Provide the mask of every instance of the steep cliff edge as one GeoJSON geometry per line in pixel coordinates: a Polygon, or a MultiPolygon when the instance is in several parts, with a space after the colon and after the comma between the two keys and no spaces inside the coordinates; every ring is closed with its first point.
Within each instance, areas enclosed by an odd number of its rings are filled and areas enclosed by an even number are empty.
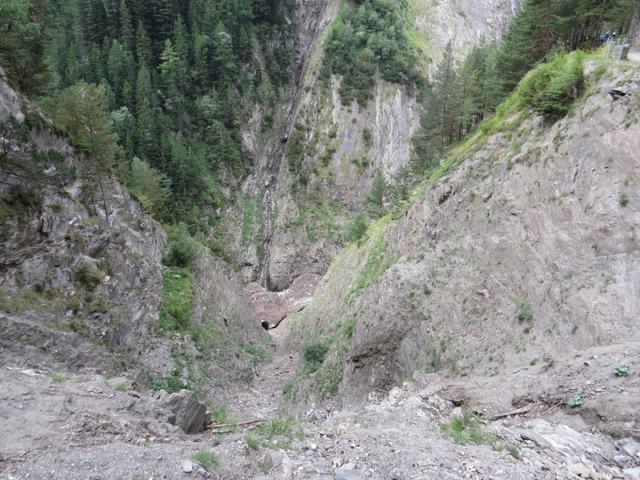
{"type": "Polygon", "coordinates": [[[199,335],[162,335],[159,331],[159,319],[166,304],[166,277],[169,271],[162,263],[167,241],[165,232],[124,189],[116,180],[104,172],[96,176],[89,159],[75,149],[38,110],[14,91],[0,70],[0,245],[0,344],[4,359],[54,369],[96,368],[104,372],[136,367],[149,372],[148,378],[169,377],[197,380],[202,387],[219,384],[229,378],[249,376],[254,360],[245,347],[264,343],[255,313],[244,296],[241,284],[232,268],[202,250],[193,268],[193,312],[190,325],[199,335]],[[225,344],[204,359],[196,354],[198,349],[208,351],[225,344]],[[200,378],[193,379],[195,370],[200,371],[200,378]]]}
{"type": "MultiPolygon", "coordinates": [[[[554,123],[541,117],[512,112],[497,131],[487,137],[481,132],[453,150],[433,177],[416,193],[413,205],[397,219],[385,218],[371,228],[363,244],[350,244],[333,262],[312,303],[300,315],[296,338],[306,335],[303,345],[326,345],[305,392],[336,393],[347,403],[401,383],[418,370],[456,377],[469,375],[485,377],[485,386],[495,383],[501,396],[508,397],[507,376],[542,362],[548,367],[530,377],[527,394],[533,399],[545,389],[545,372],[557,379],[555,395],[571,397],[570,387],[589,389],[589,407],[611,421],[637,423],[636,415],[624,406],[629,397],[593,392],[580,377],[581,362],[570,359],[590,357],[590,348],[606,347],[607,368],[594,376],[592,384],[609,385],[616,365],[638,366],[632,358],[639,345],[637,329],[640,249],[636,233],[640,220],[637,193],[640,174],[637,152],[640,147],[640,74],[636,64],[597,67],[592,62],[588,67],[588,91],[568,117],[554,123]],[[620,99],[608,94],[614,87],[625,92],[620,99]]],[[[635,380],[624,387],[637,393],[635,380]]]]}

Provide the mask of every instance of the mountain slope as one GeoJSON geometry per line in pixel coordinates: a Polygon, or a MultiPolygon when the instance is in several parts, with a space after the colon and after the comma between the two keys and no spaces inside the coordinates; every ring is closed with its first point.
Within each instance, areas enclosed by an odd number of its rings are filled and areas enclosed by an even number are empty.
{"type": "Polygon", "coordinates": [[[348,403],[398,384],[417,370],[434,371],[453,376],[506,374],[547,359],[567,358],[596,346],[608,346],[621,357],[625,347],[615,347],[625,341],[637,345],[639,246],[636,232],[640,219],[635,185],[640,181],[637,153],[640,139],[640,74],[637,65],[599,66],[593,60],[587,63],[588,91],[567,117],[554,123],[537,116],[512,111],[489,137],[480,132],[451,152],[440,168],[417,194],[411,207],[396,220],[384,219],[371,229],[363,245],[351,244],[334,260],[313,301],[298,317],[299,332],[307,343],[322,341],[332,346],[305,392],[339,391],[341,400],[348,403]],[[616,87],[626,93],[616,100],[607,93],[616,87]]]}

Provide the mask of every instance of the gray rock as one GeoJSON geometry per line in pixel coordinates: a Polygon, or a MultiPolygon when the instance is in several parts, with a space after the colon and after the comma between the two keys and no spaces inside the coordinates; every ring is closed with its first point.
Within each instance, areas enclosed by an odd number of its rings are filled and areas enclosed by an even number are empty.
{"type": "Polygon", "coordinates": [[[194,393],[187,390],[183,390],[179,392],[169,395],[163,403],[163,407],[171,412],[169,422],[180,427],[185,433],[197,433],[201,431],[205,428],[207,419],[206,415],[207,409],[205,404],[199,401],[197,397],[194,393]]]}
{"type": "Polygon", "coordinates": [[[364,478],[362,473],[358,470],[354,468],[348,468],[352,465],[348,464],[336,471],[334,475],[334,480],[360,480],[364,478]]]}
{"type": "Polygon", "coordinates": [[[640,478],[640,467],[635,468],[624,469],[623,471],[624,473],[625,474],[633,480],[639,480],[640,478]]]}
{"type": "Polygon", "coordinates": [[[190,473],[194,471],[195,465],[191,460],[183,460],[181,466],[183,472],[186,473],[190,473]]]}
{"type": "Polygon", "coordinates": [[[620,468],[623,468],[630,464],[628,463],[632,460],[630,456],[624,455],[615,455],[613,458],[615,462],[620,468]]]}

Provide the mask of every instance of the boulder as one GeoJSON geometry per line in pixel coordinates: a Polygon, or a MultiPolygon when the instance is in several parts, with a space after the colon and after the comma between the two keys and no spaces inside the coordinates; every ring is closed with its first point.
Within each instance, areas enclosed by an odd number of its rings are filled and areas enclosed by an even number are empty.
{"type": "Polygon", "coordinates": [[[186,390],[181,391],[170,395],[165,398],[163,402],[163,407],[170,412],[169,423],[178,426],[185,432],[190,434],[200,432],[206,427],[207,421],[207,408],[205,404],[199,401],[197,396],[193,392],[186,390]]]}

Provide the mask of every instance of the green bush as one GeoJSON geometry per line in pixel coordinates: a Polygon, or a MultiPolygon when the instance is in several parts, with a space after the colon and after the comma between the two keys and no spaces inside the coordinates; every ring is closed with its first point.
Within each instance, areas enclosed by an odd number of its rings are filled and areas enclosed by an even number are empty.
{"type": "Polygon", "coordinates": [[[169,230],[169,240],[166,254],[164,260],[165,265],[180,267],[189,267],[198,255],[199,246],[197,242],[191,238],[185,224],[181,224],[169,230]]]}
{"type": "Polygon", "coordinates": [[[104,276],[103,272],[89,264],[90,263],[86,262],[81,265],[75,268],[74,272],[76,280],[83,286],[89,290],[93,290],[101,283],[104,276]]]}
{"type": "Polygon", "coordinates": [[[353,218],[347,227],[344,238],[346,242],[355,242],[361,240],[365,235],[367,231],[368,225],[366,215],[360,214],[353,218]]]}
{"type": "Polygon", "coordinates": [[[303,346],[303,357],[307,371],[310,373],[317,371],[324,361],[326,355],[329,350],[330,346],[329,342],[321,340],[315,340],[309,343],[308,343],[303,346]]]}
{"type": "Polygon", "coordinates": [[[558,54],[546,63],[540,65],[525,76],[518,89],[524,104],[538,113],[558,118],[567,114],[573,101],[577,99],[584,89],[583,55],[579,52],[569,55],[558,54]]]}
{"type": "Polygon", "coordinates": [[[179,375],[179,372],[175,371],[169,376],[164,376],[160,375],[156,376],[152,379],[151,385],[151,389],[155,391],[163,390],[169,393],[176,393],[184,389],[191,390],[192,388],[191,386],[183,382],[179,375]]]}

